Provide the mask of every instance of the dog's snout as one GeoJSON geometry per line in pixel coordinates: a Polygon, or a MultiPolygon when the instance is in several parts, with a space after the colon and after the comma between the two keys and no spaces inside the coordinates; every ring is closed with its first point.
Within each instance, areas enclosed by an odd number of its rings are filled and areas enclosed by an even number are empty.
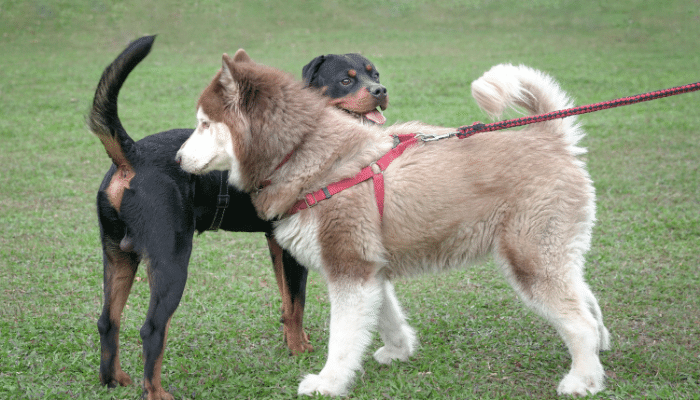
{"type": "Polygon", "coordinates": [[[186,140],[185,143],[182,144],[178,150],[175,157],[175,161],[179,166],[182,162],[182,152],[184,147],[187,142],[186,140]]]}
{"type": "Polygon", "coordinates": [[[374,85],[368,88],[369,91],[372,96],[378,99],[382,99],[386,97],[387,95],[387,91],[386,87],[380,84],[376,85],[374,85]]]}

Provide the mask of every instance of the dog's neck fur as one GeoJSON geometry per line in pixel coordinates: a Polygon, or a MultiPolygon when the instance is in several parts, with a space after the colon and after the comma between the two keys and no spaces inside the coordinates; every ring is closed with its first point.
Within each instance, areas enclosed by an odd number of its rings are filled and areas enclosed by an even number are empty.
{"type": "Polygon", "coordinates": [[[232,59],[224,54],[223,67],[201,96],[199,103],[209,115],[228,125],[234,137],[234,151],[240,163],[241,175],[240,189],[250,193],[258,214],[268,220],[283,216],[301,196],[308,192],[319,189],[335,181],[352,176],[391,149],[393,141],[380,127],[361,125],[351,116],[331,105],[317,91],[306,89],[289,75],[275,69],[256,64],[240,49],[232,59]],[[293,156],[283,165],[275,169],[291,151],[293,156]],[[270,184],[259,191],[254,190],[269,178],[270,184]],[[274,139],[255,139],[265,137],[274,139]]]}
{"type": "Polygon", "coordinates": [[[299,199],[305,194],[319,189],[333,182],[356,175],[362,168],[377,160],[391,148],[393,140],[380,129],[374,127],[360,126],[356,120],[333,107],[329,106],[323,109],[318,126],[305,132],[289,161],[271,175],[271,185],[252,195],[253,202],[260,214],[265,218],[270,219],[283,216],[292,206],[299,199]]]}

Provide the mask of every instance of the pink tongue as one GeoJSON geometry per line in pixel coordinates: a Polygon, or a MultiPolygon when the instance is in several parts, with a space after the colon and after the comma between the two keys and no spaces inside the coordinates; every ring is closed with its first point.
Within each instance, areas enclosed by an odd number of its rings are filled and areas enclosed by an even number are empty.
{"type": "Polygon", "coordinates": [[[386,121],[386,119],[382,114],[381,112],[377,110],[373,110],[365,114],[364,117],[373,122],[379,125],[383,125],[386,121]]]}

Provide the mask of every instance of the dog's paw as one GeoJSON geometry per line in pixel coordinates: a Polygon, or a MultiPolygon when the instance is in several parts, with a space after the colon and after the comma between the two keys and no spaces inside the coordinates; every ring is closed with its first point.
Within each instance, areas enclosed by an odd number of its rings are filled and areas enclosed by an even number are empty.
{"type": "Polygon", "coordinates": [[[381,364],[389,364],[394,360],[407,361],[415,352],[417,345],[417,340],[415,332],[410,326],[404,325],[401,330],[402,334],[401,339],[394,343],[387,344],[376,351],[373,356],[375,360],[381,364]]]}
{"type": "Polygon", "coordinates": [[[373,356],[376,361],[381,364],[391,364],[392,360],[407,361],[413,355],[414,351],[409,348],[400,348],[387,346],[383,346],[376,351],[373,356]]]}
{"type": "Polygon", "coordinates": [[[318,393],[318,394],[330,396],[341,396],[346,394],[346,389],[343,385],[339,385],[337,380],[324,378],[321,375],[309,374],[301,382],[298,389],[298,394],[311,396],[318,393]]]}
{"type": "Polygon", "coordinates": [[[116,377],[115,378],[117,382],[118,382],[120,386],[128,386],[132,384],[132,380],[129,375],[122,371],[120,371],[116,373],[116,377]]]}
{"type": "Polygon", "coordinates": [[[569,373],[560,383],[557,390],[557,395],[572,395],[576,397],[581,397],[594,394],[604,389],[603,378],[602,376],[598,377],[582,377],[569,373]]]}
{"type": "Polygon", "coordinates": [[[147,392],[143,393],[142,398],[142,399],[149,400],[174,400],[174,396],[166,391],[162,388],[159,388],[159,389],[153,392],[147,392]]]}

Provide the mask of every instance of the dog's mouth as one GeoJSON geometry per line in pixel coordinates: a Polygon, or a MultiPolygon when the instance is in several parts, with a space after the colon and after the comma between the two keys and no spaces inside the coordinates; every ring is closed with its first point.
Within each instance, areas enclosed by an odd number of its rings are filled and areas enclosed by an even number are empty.
{"type": "Polygon", "coordinates": [[[368,120],[375,123],[375,124],[382,125],[386,122],[386,118],[384,117],[382,112],[378,109],[374,109],[376,110],[373,110],[363,114],[359,114],[361,118],[368,120]]]}
{"type": "Polygon", "coordinates": [[[349,113],[362,121],[369,121],[382,126],[387,120],[382,113],[388,106],[388,96],[384,95],[380,97],[376,97],[372,95],[365,88],[348,96],[341,98],[331,99],[329,103],[349,113]]]}
{"type": "Polygon", "coordinates": [[[361,110],[354,109],[347,104],[337,103],[336,106],[342,110],[364,122],[369,121],[373,123],[378,125],[382,125],[386,123],[386,118],[383,114],[381,110],[386,109],[386,105],[382,104],[374,109],[366,110],[367,109],[361,110]]]}
{"type": "Polygon", "coordinates": [[[372,110],[368,112],[363,113],[354,111],[339,107],[342,110],[363,122],[369,121],[375,124],[382,125],[386,122],[386,117],[384,117],[382,112],[378,109],[372,110]]]}

